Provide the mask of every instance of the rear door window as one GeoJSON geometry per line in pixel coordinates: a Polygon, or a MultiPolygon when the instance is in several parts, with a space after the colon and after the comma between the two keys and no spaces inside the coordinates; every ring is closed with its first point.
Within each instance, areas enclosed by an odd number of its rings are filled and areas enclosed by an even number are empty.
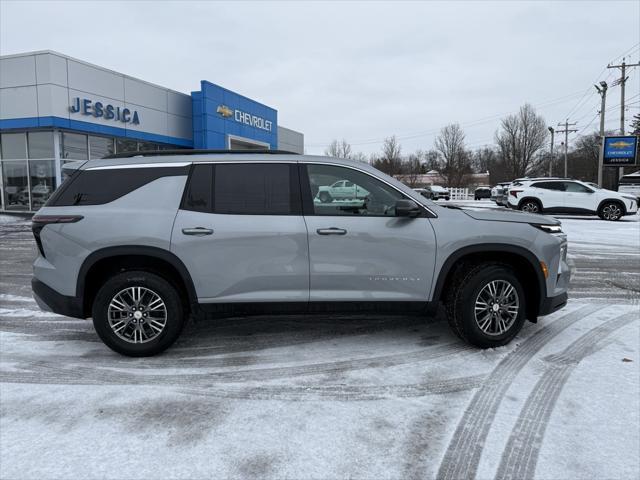
{"type": "Polygon", "coordinates": [[[200,164],[194,165],[183,199],[181,208],[188,210],[222,214],[247,215],[289,215],[301,213],[300,194],[297,166],[293,164],[242,163],[230,164],[221,163],[219,164],[200,164]]]}

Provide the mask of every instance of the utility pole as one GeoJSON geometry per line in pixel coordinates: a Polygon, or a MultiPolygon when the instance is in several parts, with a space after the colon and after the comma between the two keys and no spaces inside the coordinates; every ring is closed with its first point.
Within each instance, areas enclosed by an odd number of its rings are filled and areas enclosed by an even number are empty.
{"type": "Polygon", "coordinates": [[[603,167],[604,142],[605,130],[605,113],[606,95],[608,87],[606,82],[602,81],[599,88],[596,84],[595,86],[596,90],[597,90],[601,97],[600,122],[600,141],[599,158],[598,165],[597,184],[602,187],[603,167]]]}
{"type": "Polygon", "coordinates": [[[552,167],[554,159],[554,153],[553,155],[554,145],[554,135],[555,131],[553,127],[549,126],[548,129],[549,130],[551,134],[550,155],[549,173],[549,177],[553,176],[552,175],[552,167]]]}
{"type": "MultiPolygon", "coordinates": [[[[607,65],[607,68],[621,68],[621,78],[615,81],[614,85],[620,84],[621,88],[621,102],[620,125],[620,134],[623,135],[625,134],[624,116],[625,116],[625,83],[628,78],[626,75],[626,68],[629,67],[630,68],[640,66],[640,63],[632,64],[625,64],[625,57],[620,65],[607,65]]],[[[619,179],[624,175],[624,167],[619,167],[619,179]]]]}
{"type": "Polygon", "coordinates": [[[566,179],[568,175],[567,170],[568,148],[568,134],[571,132],[577,132],[577,129],[569,129],[570,126],[575,126],[577,123],[569,123],[568,119],[566,119],[565,123],[559,123],[558,126],[563,126],[565,130],[556,130],[557,133],[565,133],[564,152],[564,176],[566,179]]]}

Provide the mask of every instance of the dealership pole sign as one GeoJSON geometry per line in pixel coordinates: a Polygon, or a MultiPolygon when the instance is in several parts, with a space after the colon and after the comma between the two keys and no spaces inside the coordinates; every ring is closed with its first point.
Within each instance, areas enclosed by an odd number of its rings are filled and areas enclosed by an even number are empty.
{"type": "Polygon", "coordinates": [[[604,138],[603,166],[619,167],[637,165],[638,147],[638,136],[630,135],[628,136],[608,136],[604,138]]]}
{"type": "Polygon", "coordinates": [[[99,101],[94,102],[90,99],[76,97],[69,108],[71,113],[79,113],[83,115],[92,116],[96,118],[102,118],[109,120],[136,125],[140,124],[138,112],[134,110],[132,111],[128,108],[123,108],[109,104],[105,104],[99,101]]]}

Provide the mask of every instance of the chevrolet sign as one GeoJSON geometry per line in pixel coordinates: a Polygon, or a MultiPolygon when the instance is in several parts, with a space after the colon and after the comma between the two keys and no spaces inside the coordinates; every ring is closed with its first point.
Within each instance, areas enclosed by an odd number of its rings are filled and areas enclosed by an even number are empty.
{"type": "Polygon", "coordinates": [[[225,105],[219,105],[216,110],[216,112],[225,118],[233,117],[233,121],[270,132],[272,131],[272,121],[263,118],[237,109],[232,109],[225,105]]]}

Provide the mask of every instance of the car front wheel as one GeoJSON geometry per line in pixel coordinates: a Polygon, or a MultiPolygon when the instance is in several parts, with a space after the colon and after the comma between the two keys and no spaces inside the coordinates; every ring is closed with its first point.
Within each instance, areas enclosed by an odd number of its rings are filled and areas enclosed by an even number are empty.
{"type": "Polygon", "coordinates": [[[332,197],[329,193],[325,192],[321,192],[319,196],[320,201],[323,203],[329,203],[332,201],[332,197]]]}
{"type": "Polygon", "coordinates": [[[623,212],[621,206],[616,202],[607,202],[603,204],[598,213],[599,217],[604,220],[613,221],[617,221],[623,216],[623,212]]]}
{"type": "Polygon", "coordinates": [[[448,320],[453,331],[461,338],[469,343],[482,348],[493,348],[507,344],[515,337],[522,327],[526,314],[525,294],[520,281],[509,265],[493,262],[460,269],[449,286],[445,302],[448,320]]]}
{"type": "Polygon", "coordinates": [[[186,313],[179,292],[169,281],[153,273],[141,271],[130,271],[117,274],[107,280],[99,290],[95,298],[92,310],[94,327],[99,336],[108,347],[121,354],[134,357],[152,356],[163,351],[173,344],[180,334],[186,318],[186,313]]]}

